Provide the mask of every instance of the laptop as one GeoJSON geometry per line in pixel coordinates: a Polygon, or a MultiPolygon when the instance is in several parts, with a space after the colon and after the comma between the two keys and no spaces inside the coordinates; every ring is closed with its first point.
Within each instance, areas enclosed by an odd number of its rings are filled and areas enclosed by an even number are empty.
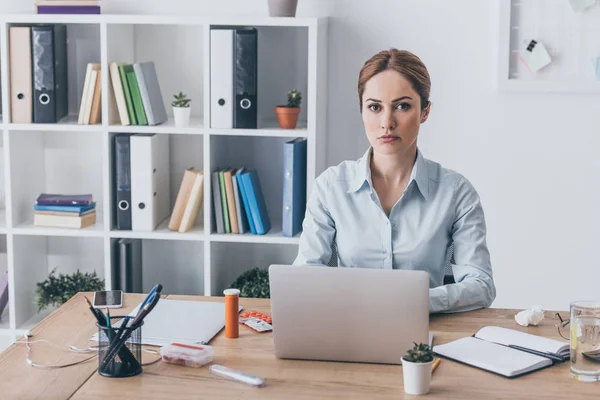
{"type": "Polygon", "coordinates": [[[429,273],[422,271],[373,269],[361,268],[337,268],[314,266],[270,265],[269,270],[270,294],[273,325],[274,354],[279,358],[393,364],[401,364],[401,358],[415,343],[429,343],[429,273]]]}

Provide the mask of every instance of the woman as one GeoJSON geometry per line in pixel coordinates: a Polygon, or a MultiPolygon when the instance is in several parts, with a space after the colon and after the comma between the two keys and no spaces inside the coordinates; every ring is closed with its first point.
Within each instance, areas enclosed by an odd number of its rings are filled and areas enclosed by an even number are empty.
{"type": "Polygon", "coordinates": [[[393,49],[376,54],[365,63],[359,74],[358,91],[360,110],[370,147],[361,159],[345,162],[328,169],[317,178],[308,201],[298,253],[293,265],[327,265],[335,242],[338,266],[349,267],[424,270],[430,274],[430,312],[466,311],[490,306],[496,295],[486,238],[486,228],[483,210],[477,193],[469,181],[459,174],[423,157],[417,146],[417,141],[420,125],[426,121],[431,110],[429,73],[421,60],[410,52],[393,49]],[[456,284],[442,285],[448,256],[456,284]]]}

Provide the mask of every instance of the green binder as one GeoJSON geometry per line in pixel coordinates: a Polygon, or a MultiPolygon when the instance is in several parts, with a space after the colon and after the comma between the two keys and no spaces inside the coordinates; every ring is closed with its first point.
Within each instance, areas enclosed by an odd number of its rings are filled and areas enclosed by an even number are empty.
{"type": "Polygon", "coordinates": [[[224,171],[228,169],[224,169],[219,172],[219,178],[221,197],[223,217],[224,217],[224,223],[225,233],[231,233],[231,228],[228,209],[228,205],[226,196],[226,192],[224,178],[224,171]]]}
{"type": "Polygon", "coordinates": [[[135,113],[132,100],[129,86],[126,74],[129,71],[133,71],[133,65],[119,65],[118,68],[122,86],[123,87],[124,95],[127,107],[127,110],[131,125],[136,125],[138,124],[135,113]]]}
{"type": "Polygon", "coordinates": [[[146,117],[142,99],[135,72],[133,70],[126,73],[132,100],[135,112],[137,119],[138,125],[149,125],[146,117]]]}

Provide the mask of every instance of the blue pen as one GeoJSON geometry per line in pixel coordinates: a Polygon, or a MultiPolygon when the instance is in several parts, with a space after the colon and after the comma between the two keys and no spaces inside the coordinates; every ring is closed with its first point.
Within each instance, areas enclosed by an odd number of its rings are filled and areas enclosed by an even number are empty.
{"type": "Polygon", "coordinates": [[[160,284],[156,284],[151,290],[140,306],[140,309],[144,307],[145,305],[151,301],[150,298],[158,289],[159,285],[160,284]]]}

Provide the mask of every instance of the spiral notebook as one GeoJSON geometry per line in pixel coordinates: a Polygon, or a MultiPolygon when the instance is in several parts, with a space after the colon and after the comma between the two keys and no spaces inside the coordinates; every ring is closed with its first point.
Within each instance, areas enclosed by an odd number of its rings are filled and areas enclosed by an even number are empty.
{"type": "Polygon", "coordinates": [[[446,344],[437,345],[432,349],[435,354],[503,376],[513,378],[551,366],[558,362],[557,358],[567,361],[570,348],[568,343],[501,327],[489,326],[481,329],[474,336],[462,338],[446,344]],[[524,350],[517,349],[508,346],[518,346],[524,350]]]}
{"type": "MultiPolygon", "coordinates": [[[[142,327],[142,344],[158,346],[163,346],[175,342],[192,345],[197,344],[208,344],[225,326],[225,305],[221,302],[212,302],[179,300],[161,299],[150,313],[144,319],[144,323],[142,327]]],[[[127,315],[135,316],[140,305],[127,315]]],[[[98,341],[98,336],[96,332],[91,340],[98,341]]],[[[118,327],[121,321],[113,326],[118,327]]],[[[244,309],[240,305],[238,310],[244,309]]]]}

